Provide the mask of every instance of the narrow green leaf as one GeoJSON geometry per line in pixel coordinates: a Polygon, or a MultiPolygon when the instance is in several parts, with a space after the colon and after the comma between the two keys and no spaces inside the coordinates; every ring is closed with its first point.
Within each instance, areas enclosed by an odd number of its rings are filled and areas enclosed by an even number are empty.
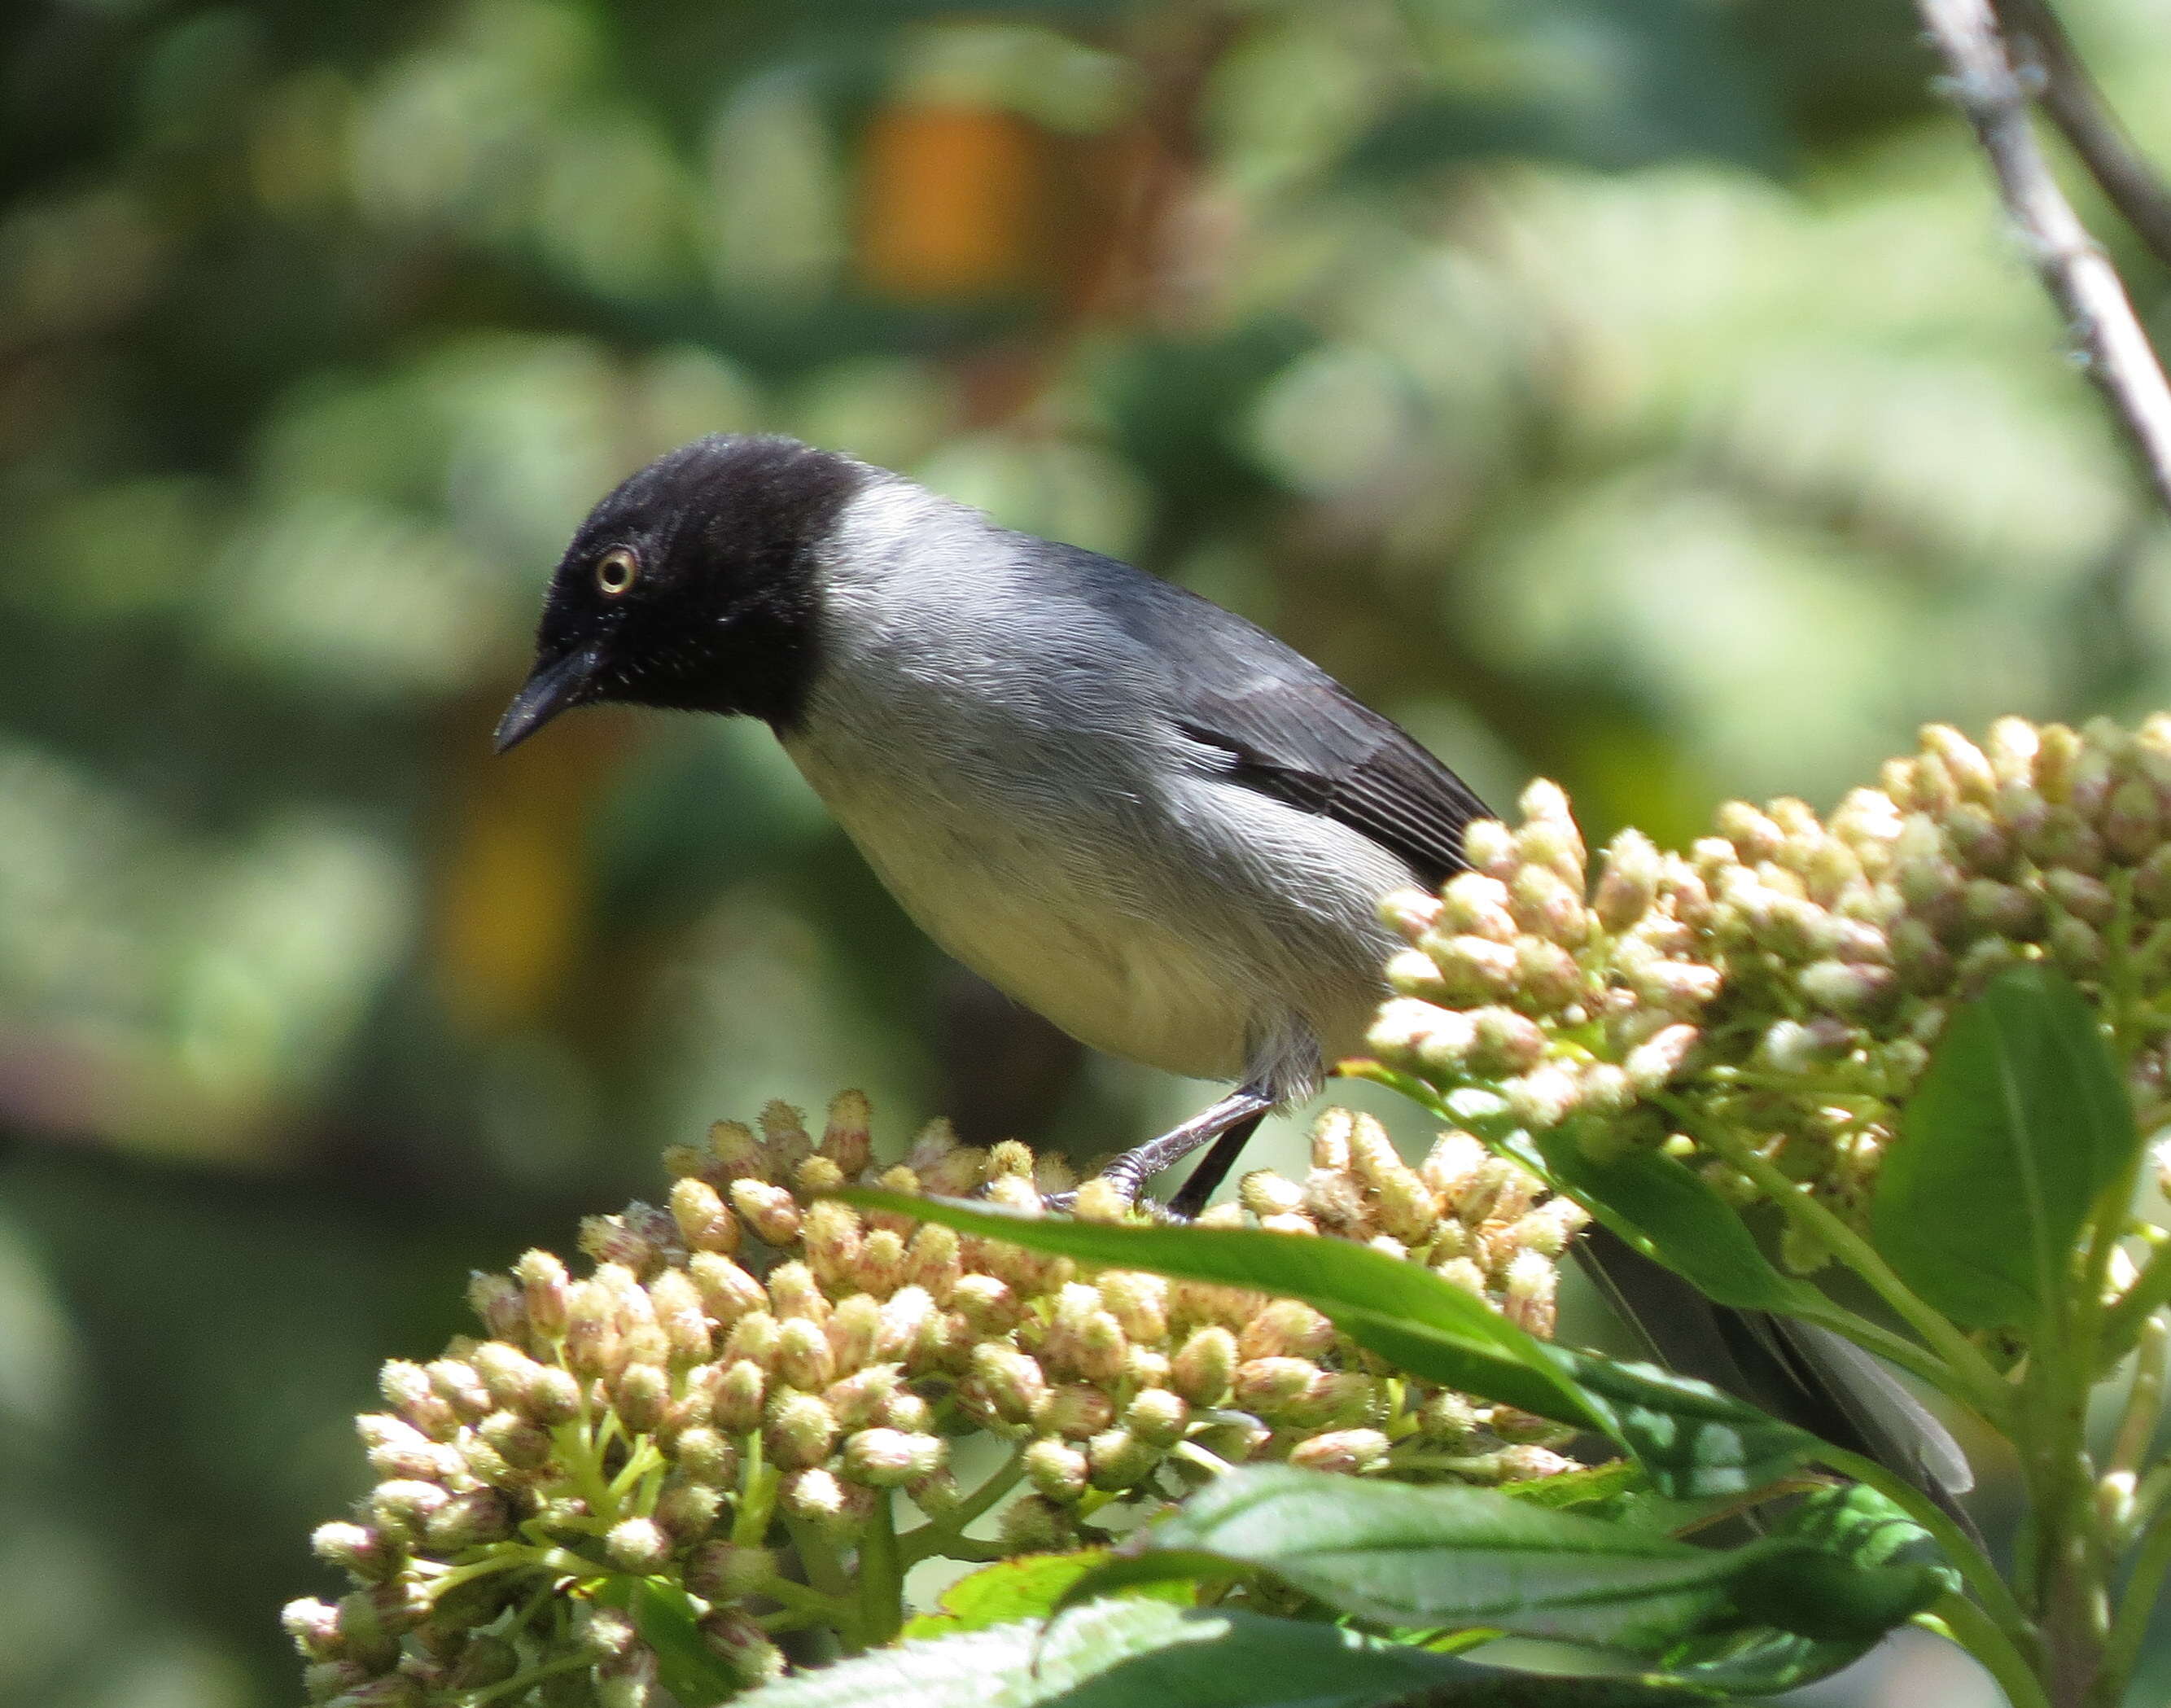
{"type": "Polygon", "coordinates": [[[1608,1435],[1634,1458],[1661,1495],[1684,1499],[1745,1493],[1783,1476],[1816,1453],[1815,1438],[1712,1388],[1650,1366],[1625,1364],[1535,1340],[1477,1298],[1418,1265],[1344,1240],[1237,1229],[1148,1228],[1020,1216],[951,1200],[855,1189],[839,1195],[860,1206],[925,1217],[966,1231],[1113,1267],[1143,1269],[1293,1297],[1311,1304],[1364,1349],[1426,1380],[1608,1435]]]}
{"type": "Polygon", "coordinates": [[[1639,1147],[1601,1157],[1589,1156],[1565,1129],[1536,1139],[1548,1174],[1555,1184],[1636,1249],[1682,1276],[1718,1302],[1739,1308],[1804,1313],[1824,1307],[1823,1297],[1805,1283],[1782,1273],[1766,1256],[1741,1217],[1702,1177],[1675,1158],[1639,1147]]]}
{"type": "Polygon", "coordinates": [[[1963,1328],[2017,1328],[2038,1335],[2056,1331],[2081,1232],[2099,1198],[2129,1167],[2141,1144],[2131,1107],[2093,1011],[2063,975],[2037,963],[2001,972],[1981,996],[1954,1012],[1920,1084],[1902,1110],[1899,1137],[1884,1160],[1868,1217],[1877,1244],[1908,1285],[1963,1328]]]}
{"type": "Polygon", "coordinates": [[[693,1603],[683,1590],[654,1579],[632,1580],[630,1591],[623,1602],[643,1640],[657,1655],[659,1682],[686,1708],[707,1708],[732,1696],[739,1689],[739,1680],[700,1638],[693,1603]]]}
{"type": "Polygon", "coordinates": [[[1485,1399],[1507,1403],[1543,1416],[1588,1429],[1605,1430],[1606,1421],[1552,1369],[1536,1374],[1520,1360],[1439,1331],[1436,1328],[1376,1312],[1328,1302],[1321,1296],[1300,1292],[1293,1295],[1315,1305],[1357,1344],[1403,1370],[1438,1384],[1485,1399]]]}
{"type": "Polygon", "coordinates": [[[1604,1426],[1540,1343],[1471,1294],[1412,1265],[1349,1241],[1246,1229],[1142,1227],[1025,1216],[954,1200],[854,1188],[837,1195],[856,1206],[936,1221],[963,1231],[1112,1267],[1145,1270],[1297,1298],[1317,1308],[1358,1340],[1430,1379],[1584,1428],[1604,1426]],[[1408,1359],[1374,1343],[1375,1335],[1411,1353],[1408,1359]]]}
{"type": "MultiPolygon", "coordinates": [[[[1109,1561],[1110,1550],[1093,1547],[1064,1554],[1032,1554],[1000,1561],[974,1571],[950,1585],[937,1598],[938,1610],[915,1617],[903,1626],[905,1638],[920,1638],[954,1635],[1051,1613],[1078,1580],[1109,1561]]],[[[1182,1606],[1194,1599],[1188,1593],[1164,1588],[1163,1594],[1182,1606]]]]}
{"type": "Polygon", "coordinates": [[[1689,1708],[1711,1701],[1711,1694],[1594,1678],[1539,1678],[1363,1636],[1328,1624],[1274,1619],[1242,1611],[1182,1609],[1149,1599],[1096,1601],[1048,1625],[1029,1620],[932,1641],[913,1641],[766,1686],[739,1700],[746,1708],[1361,1708],[1421,1696],[1429,1708],[1689,1708]]]}

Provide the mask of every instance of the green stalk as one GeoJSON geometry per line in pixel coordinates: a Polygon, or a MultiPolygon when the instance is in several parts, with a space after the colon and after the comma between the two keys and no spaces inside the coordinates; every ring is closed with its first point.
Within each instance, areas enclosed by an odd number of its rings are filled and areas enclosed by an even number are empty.
{"type": "Polygon", "coordinates": [[[608,1486],[608,1495],[614,1507],[621,1506],[651,1470],[661,1470],[667,1465],[660,1451],[648,1437],[642,1437],[635,1445],[625,1464],[608,1486]]]}
{"type": "Polygon", "coordinates": [[[1986,1356],[1943,1315],[1915,1293],[1865,1238],[1765,1157],[1722,1127],[1701,1121],[1675,1099],[1662,1098],[1656,1100],[1705,1147],[1761,1187],[1775,1205],[1836,1258],[1854,1270],[1922,1339],[1946,1367],[1938,1384],[2002,1431],[2011,1418],[2010,1388],[1986,1356]]]}
{"type": "Polygon", "coordinates": [[[2126,1524],[2131,1536],[2145,1532],[2162,1511],[2171,1510],[2171,1463],[2159,1463],[2141,1479],[2134,1496],[2126,1524]]]}
{"type": "Polygon", "coordinates": [[[615,1517],[615,1502],[602,1475],[599,1458],[585,1424],[577,1421],[557,1426],[550,1433],[558,1457],[568,1468],[582,1498],[588,1506],[590,1515],[606,1526],[615,1517]]]}
{"type": "Polygon", "coordinates": [[[1934,1626],[1979,1661],[1991,1675],[2013,1708],[2053,1708],[2043,1686],[2001,1630],[1976,1603],[1962,1596],[1949,1593],[1917,1619],[1937,1622],[1934,1626]]]}
{"type": "Polygon", "coordinates": [[[870,1646],[863,1634],[855,1587],[838,1550],[814,1526],[785,1515],[782,1520],[811,1585],[838,1606],[837,1634],[847,1652],[856,1655],[870,1646]]]}
{"type": "Polygon", "coordinates": [[[2156,1251],[2134,1283],[2105,1316],[2099,1355],[2101,1369],[2106,1372],[2132,1350],[2147,1321],[2163,1306],[2171,1303],[2171,1247],[2156,1251]]]}
{"type": "Polygon", "coordinates": [[[741,1469],[740,1482],[731,1539],[734,1546],[760,1547],[768,1533],[781,1479],[780,1471],[764,1464],[760,1431],[748,1434],[741,1469]]]}
{"type": "Polygon", "coordinates": [[[592,1667],[595,1657],[584,1653],[540,1664],[496,1684],[464,1695],[464,1708],[483,1708],[490,1702],[518,1696],[537,1684],[549,1678],[592,1667]]]}
{"type": "Polygon", "coordinates": [[[874,1510],[859,1545],[858,1565],[860,1633],[868,1647],[879,1646],[895,1641],[904,1620],[904,1570],[901,1560],[891,1492],[877,1490],[874,1510]]]}
{"type": "Polygon", "coordinates": [[[803,1621],[835,1626],[850,1619],[852,1609],[842,1602],[808,1586],[780,1576],[773,1576],[760,1585],[757,1593],[775,1601],[803,1621]]]}
{"type": "Polygon", "coordinates": [[[2114,1708],[2139,1659],[2142,1643],[2167,1573],[2171,1571],[2171,1509],[2158,1512],[2141,1540],[2133,1566],[2104,1646],[2095,1698],[2105,1708],[2114,1708]]]}
{"type": "Polygon", "coordinates": [[[2167,1375],[2171,1373],[2171,1324],[2160,1314],[2148,1319],[2138,1344],[2132,1378],[2099,1488],[2099,1514],[2116,1531],[2147,1524],[2148,1519],[2135,1508],[2142,1469],[2163,1413],[2167,1375]]]}
{"type": "Polygon", "coordinates": [[[1025,1448],[1021,1446],[961,1504],[941,1519],[931,1518],[903,1534],[898,1542],[900,1563],[904,1569],[938,1553],[951,1553],[956,1546],[969,1541],[962,1533],[990,1509],[1021,1479],[1025,1467],[1025,1448]]]}
{"type": "Polygon", "coordinates": [[[2028,1505],[2014,1563],[2023,1603],[2029,1609],[2044,1640],[2043,1676],[2058,1708],[2096,1701],[2109,1619],[2103,1529],[2097,1510],[2097,1481],[2087,1447],[2087,1411],[2093,1361],[2089,1332],[2101,1316],[2075,1300],[2038,1332],[2019,1396],[2019,1414],[2010,1435],[2018,1450],[2028,1505]]]}

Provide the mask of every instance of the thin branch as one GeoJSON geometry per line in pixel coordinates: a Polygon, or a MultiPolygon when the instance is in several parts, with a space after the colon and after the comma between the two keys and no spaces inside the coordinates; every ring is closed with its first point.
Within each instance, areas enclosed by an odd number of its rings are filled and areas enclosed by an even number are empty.
{"type": "Polygon", "coordinates": [[[1919,10],[1949,73],[1951,91],[1991,159],[2008,212],[2025,240],[2043,282],[2068,320],[2090,375],[2136,445],[2160,502],[2171,512],[2171,389],[2115,269],[2087,231],[2059,187],[2032,129],[2027,93],[2016,73],[1987,0],[1917,0],[1919,10]]]}
{"type": "Polygon", "coordinates": [[[2022,64],[2040,75],[2041,105],[2112,206],[2160,261],[2171,267],[2171,191],[2150,160],[2139,151],[2103,95],[2048,0],[1994,0],[2022,64]]]}

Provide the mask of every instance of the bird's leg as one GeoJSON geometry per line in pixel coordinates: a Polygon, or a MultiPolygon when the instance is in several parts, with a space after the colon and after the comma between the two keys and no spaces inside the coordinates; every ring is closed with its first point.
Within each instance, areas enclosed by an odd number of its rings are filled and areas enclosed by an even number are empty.
{"type": "Polygon", "coordinates": [[[1267,1114],[1263,1109],[1242,1118],[1222,1132],[1169,1201],[1169,1213],[1174,1220],[1188,1221],[1196,1218],[1225,1177],[1267,1114]]]}
{"type": "Polygon", "coordinates": [[[1203,1146],[1220,1141],[1171,1202],[1171,1210],[1183,1216],[1193,1215],[1224,1176],[1263,1116],[1275,1106],[1276,1099],[1252,1086],[1241,1087],[1171,1131],[1120,1156],[1102,1170],[1102,1178],[1111,1182],[1127,1200],[1135,1200],[1147,1181],[1203,1146]]]}

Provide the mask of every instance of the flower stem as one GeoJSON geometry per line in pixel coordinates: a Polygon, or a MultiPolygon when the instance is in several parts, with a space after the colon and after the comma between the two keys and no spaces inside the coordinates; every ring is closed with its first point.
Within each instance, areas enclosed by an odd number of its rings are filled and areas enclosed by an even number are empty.
{"type": "Polygon", "coordinates": [[[494,1684],[463,1695],[463,1708],[484,1708],[490,1702],[517,1696],[544,1679],[593,1666],[595,1657],[586,1652],[542,1663],[494,1684]]]}
{"type": "Polygon", "coordinates": [[[2105,1316],[2099,1355],[2102,1367],[2106,1370],[2130,1352],[2147,1322],[2160,1308],[2171,1302],[2171,1247],[2159,1248],[2142,1269],[2138,1278],[2105,1316]]]}
{"type": "Polygon", "coordinates": [[[1959,1594],[1948,1594],[1933,1605],[1926,1616],[1943,1627],[1943,1633],[1973,1656],[1991,1675],[2013,1708],[2053,1708],[2045,1688],[2005,1635],[1976,1603],[1959,1594]]]}
{"type": "Polygon", "coordinates": [[[1026,1450],[1021,1445],[960,1505],[941,1518],[930,1518],[898,1538],[899,1560],[904,1569],[926,1558],[953,1550],[955,1545],[967,1540],[962,1533],[1001,1500],[1024,1474],[1026,1450]]]}
{"type": "Polygon", "coordinates": [[[651,1441],[645,1437],[640,1440],[622,1469],[608,1487],[614,1507],[621,1506],[651,1470],[662,1469],[666,1462],[651,1441]]]}
{"type": "Polygon", "coordinates": [[[877,1490],[874,1509],[860,1544],[858,1562],[860,1635],[870,1647],[893,1642],[902,1627],[904,1615],[903,1587],[904,1573],[895,1524],[892,1495],[887,1490],[877,1490]]]}
{"type": "Polygon", "coordinates": [[[2104,1647],[2097,1683],[2096,1696],[2108,1708],[2115,1704],[2136,1663],[2167,1571],[2171,1571],[2171,1510],[2159,1511],[2143,1535],[2104,1647]]]}
{"type": "Polygon", "coordinates": [[[768,1533],[781,1478],[780,1472],[764,1462],[761,1433],[757,1430],[749,1434],[744,1456],[731,1539],[737,1547],[761,1546],[768,1533]]]}
{"type": "Polygon", "coordinates": [[[1675,1098],[1658,1099],[1703,1146],[1760,1185],[1781,1211],[1872,1287],[1943,1362],[1947,1380],[1957,1388],[1953,1395],[2002,1428],[2011,1415],[2009,1388],[1989,1362],[1944,1316],[1916,1294],[1866,1239],[1759,1152],[1718,1125],[1701,1121],[1675,1098]]]}
{"type": "Polygon", "coordinates": [[[585,1425],[577,1420],[557,1426],[551,1433],[557,1456],[571,1474],[572,1480],[592,1517],[607,1526],[616,1516],[616,1504],[602,1475],[599,1458],[585,1425]]]}
{"type": "Polygon", "coordinates": [[[772,1576],[761,1585],[758,1593],[774,1600],[809,1622],[836,1626],[850,1618],[852,1609],[835,1598],[808,1586],[782,1576],[772,1576]]]}
{"type": "Polygon", "coordinates": [[[783,1521],[811,1585],[836,1605],[836,1627],[840,1641],[849,1653],[859,1654],[869,1646],[863,1634],[855,1587],[837,1550],[813,1525],[785,1516],[783,1521]]]}
{"type": "Polygon", "coordinates": [[[1171,1457],[1182,1459],[1216,1479],[1227,1474],[1232,1469],[1229,1463],[1194,1442],[1186,1440],[1178,1442],[1171,1451],[1171,1457]]]}
{"type": "Polygon", "coordinates": [[[2119,1528],[2147,1523],[2134,1511],[2134,1498],[2147,1452],[2163,1415],[2167,1375],[2171,1369],[2171,1324],[2160,1312],[2147,1320],[2139,1341],[2133,1373],[2114,1442],[2107,1458],[2101,1488],[2109,1499],[2103,1503],[2105,1518],[2119,1528]],[[2115,1497],[2123,1490],[2123,1501],[2115,1497]]]}

